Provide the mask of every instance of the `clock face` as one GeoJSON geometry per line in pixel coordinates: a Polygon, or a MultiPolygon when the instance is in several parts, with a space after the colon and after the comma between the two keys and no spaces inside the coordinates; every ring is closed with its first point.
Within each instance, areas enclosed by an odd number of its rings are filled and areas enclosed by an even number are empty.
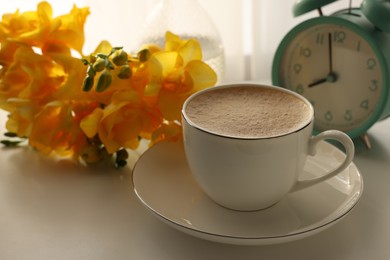
{"type": "Polygon", "coordinates": [[[285,44],[277,72],[278,84],[301,94],[312,103],[315,110],[315,130],[322,131],[328,129],[337,129],[348,133],[362,127],[371,121],[381,97],[383,83],[382,68],[376,53],[367,40],[358,33],[347,26],[334,23],[319,23],[308,27],[294,34],[285,44]]]}

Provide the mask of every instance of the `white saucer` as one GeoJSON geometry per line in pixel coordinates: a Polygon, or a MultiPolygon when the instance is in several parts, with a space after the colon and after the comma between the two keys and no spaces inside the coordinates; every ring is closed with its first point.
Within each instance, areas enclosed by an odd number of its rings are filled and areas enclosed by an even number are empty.
{"type": "MultiPolygon", "coordinates": [[[[348,214],[357,203],[362,194],[363,188],[362,178],[357,168],[353,163],[339,175],[327,181],[301,191],[289,194],[282,200],[268,209],[252,212],[242,212],[230,210],[220,206],[209,199],[200,189],[192,177],[186,162],[182,143],[161,142],[144,153],[136,164],[133,173],[133,183],[136,194],[142,203],[156,216],[161,220],[175,228],[191,235],[201,238],[218,242],[245,245],[260,245],[280,243],[299,239],[313,235],[331,226],[348,214]]],[[[318,146],[317,155],[309,158],[305,167],[304,178],[308,178],[323,174],[337,165],[343,160],[344,154],[334,146],[322,141],[318,146]]]]}

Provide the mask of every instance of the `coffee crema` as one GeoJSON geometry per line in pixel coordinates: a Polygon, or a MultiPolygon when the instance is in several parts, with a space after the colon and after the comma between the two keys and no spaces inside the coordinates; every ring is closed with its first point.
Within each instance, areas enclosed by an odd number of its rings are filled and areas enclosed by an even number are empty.
{"type": "Polygon", "coordinates": [[[312,111],[309,105],[294,95],[283,91],[273,87],[239,86],[235,87],[215,87],[210,91],[206,91],[195,96],[184,107],[187,118],[200,128],[219,135],[242,138],[260,138],[273,137],[287,134],[302,128],[309,123],[312,118],[312,111]]]}

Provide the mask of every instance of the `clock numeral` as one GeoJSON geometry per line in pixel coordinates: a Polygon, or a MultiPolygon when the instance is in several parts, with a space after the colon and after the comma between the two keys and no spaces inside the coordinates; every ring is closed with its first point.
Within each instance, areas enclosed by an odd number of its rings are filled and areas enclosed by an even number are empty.
{"type": "Polygon", "coordinates": [[[366,61],[367,69],[369,70],[373,70],[375,68],[376,64],[376,60],[372,58],[370,58],[366,61]]]}
{"type": "Polygon", "coordinates": [[[304,91],[303,85],[302,84],[298,84],[300,85],[297,85],[295,91],[300,94],[302,94],[304,91]]]}
{"type": "Polygon", "coordinates": [[[300,55],[306,57],[306,58],[310,57],[312,52],[310,48],[306,48],[302,47],[300,49],[300,55]]]}
{"type": "Polygon", "coordinates": [[[361,41],[358,41],[356,50],[358,51],[356,52],[360,52],[361,45],[361,41]]]}
{"type": "Polygon", "coordinates": [[[331,111],[327,111],[324,116],[324,119],[327,121],[332,121],[333,119],[333,115],[331,111]]]}
{"type": "Polygon", "coordinates": [[[300,73],[302,69],[302,65],[300,64],[294,64],[293,69],[296,74],[299,74],[300,73]]]}
{"type": "Polygon", "coordinates": [[[353,117],[352,116],[352,111],[350,110],[346,110],[345,114],[344,115],[344,119],[347,121],[351,121],[353,117]]]}
{"type": "Polygon", "coordinates": [[[369,103],[368,99],[363,100],[360,104],[360,107],[366,110],[370,109],[369,108],[369,103]]]}
{"type": "Polygon", "coordinates": [[[322,45],[323,45],[324,41],[324,34],[322,33],[318,33],[316,39],[316,43],[322,45]]]}
{"type": "Polygon", "coordinates": [[[376,91],[378,88],[378,81],[376,80],[371,80],[371,82],[369,86],[369,89],[372,91],[376,91]]]}
{"type": "Polygon", "coordinates": [[[343,31],[335,31],[334,33],[334,37],[333,37],[335,42],[342,43],[343,43],[346,37],[346,33],[343,31]]]}

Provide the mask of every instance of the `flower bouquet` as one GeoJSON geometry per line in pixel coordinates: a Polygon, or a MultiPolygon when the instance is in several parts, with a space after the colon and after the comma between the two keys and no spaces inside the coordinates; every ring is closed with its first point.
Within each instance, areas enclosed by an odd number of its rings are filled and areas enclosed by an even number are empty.
{"type": "Polygon", "coordinates": [[[167,31],[165,47],[147,44],[134,54],[125,52],[122,47],[112,47],[108,41],[102,41],[92,54],[84,55],[82,51],[84,40],[84,25],[90,9],[74,7],[69,14],[53,17],[51,4],[44,2],[40,2],[36,11],[19,12],[4,14],[0,23],[0,108],[8,113],[6,124],[6,139],[2,140],[3,144],[9,146],[16,145],[23,141],[43,154],[71,158],[76,161],[91,164],[113,157],[118,167],[126,166],[127,149],[137,149],[142,139],[147,140],[151,146],[160,141],[169,139],[174,140],[181,138],[180,110],[184,100],[194,92],[215,85],[217,79],[215,73],[202,59],[202,52],[199,42],[194,39],[183,39],[167,31]]]}

